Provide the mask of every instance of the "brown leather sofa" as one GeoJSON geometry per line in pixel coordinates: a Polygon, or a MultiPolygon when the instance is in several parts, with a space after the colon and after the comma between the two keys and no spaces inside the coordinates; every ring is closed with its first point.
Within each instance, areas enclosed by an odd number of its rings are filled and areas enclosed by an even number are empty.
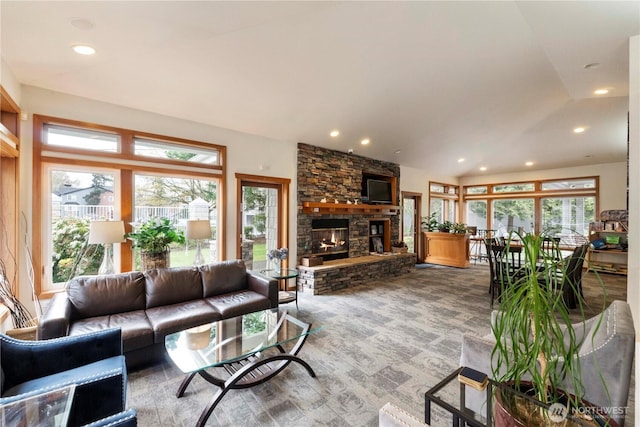
{"type": "Polygon", "coordinates": [[[129,368],[153,362],[164,356],[164,337],[169,334],[206,323],[278,306],[278,284],[276,280],[246,269],[244,262],[239,259],[195,267],[182,267],[98,276],[82,276],[72,279],[67,285],[66,292],[59,293],[54,296],[39,322],[37,334],[38,339],[47,339],[70,335],[77,335],[109,328],[121,328],[125,358],[129,368]]]}

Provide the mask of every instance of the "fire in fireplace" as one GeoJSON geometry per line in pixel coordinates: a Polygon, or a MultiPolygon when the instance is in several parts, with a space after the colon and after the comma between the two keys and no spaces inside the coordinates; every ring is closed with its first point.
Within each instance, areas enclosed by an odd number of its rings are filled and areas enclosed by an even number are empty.
{"type": "Polygon", "coordinates": [[[312,245],[311,249],[313,255],[321,256],[326,260],[345,258],[349,257],[349,219],[312,219],[312,245]]]}

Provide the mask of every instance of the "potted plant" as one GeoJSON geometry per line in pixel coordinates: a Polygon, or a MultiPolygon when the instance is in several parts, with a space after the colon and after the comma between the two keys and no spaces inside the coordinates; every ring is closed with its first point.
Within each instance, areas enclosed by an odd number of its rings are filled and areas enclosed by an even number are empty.
{"type": "MultiPolygon", "coordinates": [[[[543,250],[544,235],[512,233],[506,242],[507,249],[517,235],[524,260],[516,270],[506,269],[509,273],[499,297],[500,307],[492,322],[492,332],[497,340],[492,353],[494,361],[492,369],[493,378],[548,405],[560,404],[568,408],[578,408],[583,405],[584,387],[582,383],[579,354],[582,343],[590,338],[574,331],[569,310],[563,299],[563,294],[558,285],[570,273],[567,269],[569,264],[553,257],[543,250]],[[570,384],[574,394],[565,393],[562,389],[563,384],[570,384]]],[[[545,425],[549,418],[549,411],[535,405],[527,410],[532,418],[526,419],[518,410],[526,399],[518,399],[515,394],[497,391],[494,412],[497,427],[499,419],[507,413],[527,425],[545,425]]],[[[577,312],[585,319],[579,291],[572,288],[577,297],[577,312]]],[[[516,422],[508,425],[521,425],[516,422]]]]}
{"type": "Polygon", "coordinates": [[[449,233],[450,232],[453,225],[453,223],[447,220],[446,220],[438,225],[438,230],[441,232],[445,232],[449,233]]]}
{"type": "Polygon", "coordinates": [[[454,223],[453,225],[452,223],[451,230],[452,232],[458,234],[466,234],[467,230],[467,225],[464,223],[454,223]]]}
{"type": "Polygon", "coordinates": [[[423,230],[429,232],[433,232],[438,230],[438,221],[437,216],[438,216],[437,212],[432,212],[429,216],[425,217],[422,218],[421,224],[423,228],[423,230]]]}
{"type": "Polygon", "coordinates": [[[166,218],[153,218],[145,222],[136,226],[134,231],[127,234],[127,238],[131,240],[134,248],[139,248],[141,253],[141,268],[143,271],[157,268],[169,268],[169,245],[173,243],[185,244],[185,238],[184,233],[180,230],[166,218]]]}

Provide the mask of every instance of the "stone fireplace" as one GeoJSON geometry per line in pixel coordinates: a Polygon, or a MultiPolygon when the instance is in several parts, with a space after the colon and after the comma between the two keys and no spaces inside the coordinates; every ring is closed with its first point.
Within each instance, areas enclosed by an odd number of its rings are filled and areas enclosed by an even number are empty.
{"type": "Polygon", "coordinates": [[[320,256],[325,260],[329,260],[345,258],[349,257],[349,219],[330,219],[320,218],[318,219],[312,219],[311,226],[311,255],[320,256]]]}
{"type": "Polygon", "coordinates": [[[356,155],[299,143],[297,165],[297,202],[299,208],[297,218],[297,245],[298,265],[302,257],[321,256],[326,261],[335,259],[333,253],[340,251],[340,258],[355,258],[370,255],[370,220],[389,220],[388,240],[400,240],[400,215],[377,212],[364,212],[360,211],[346,212],[338,210],[332,212],[330,208],[337,201],[341,207],[350,202],[355,207],[356,200],[361,203],[363,192],[363,178],[367,176],[380,176],[395,177],[397,187],[395,193],[400,194],[399,186],[400,168],[397,164],[368,158],[356,155]],[[313,231],[317,228],[343,228],[342,226],[334,227],[316,227],[317,221],[336,220],[346,222],[346,238],[328,235],[322,236],[313,231]],[[306,202],[320,202],[324,199],[326,203],[321,211],[305,210],[302,205],[306,202]],[[327,242],[345,241],[345,245],[340,248],[321,246],[322,238],[327,242]],[[321,247],[324,253],[318,252],[321,247]]]}

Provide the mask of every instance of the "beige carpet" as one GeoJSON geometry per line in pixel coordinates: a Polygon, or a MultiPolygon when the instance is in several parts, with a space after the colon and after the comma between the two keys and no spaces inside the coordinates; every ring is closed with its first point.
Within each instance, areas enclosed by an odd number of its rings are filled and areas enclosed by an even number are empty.
{"type": "MultiPolygon", "coordinates": [[[[296,316],[324,329],[310,337],[299,355],[316,371],[317,378],[311,378],[301,366],[293,364],[271,381],[250,389],[230,391],[214,411],[207,425],[214,426],[378,426],[378,409],[387,401],[393,402],[419,418],[423,418],[425,392],[458,366],[461,337],[464,333],[486,334],[489,330],[490,302],[488,291],[488,270],[486,265],[479,264],[468,269],[442,268],[425,268],[394,279],[374,282],[322,296],[300,293],[299,311],[295,311],[295,304],[284,305],[296,316]]],[[[204,407],[216,391],[215,387],[196,376],[183,398],[177,399],[175,393],[183,376],[169,361],[129,374],[127,407],[137,408],[140,426],[193,426],[204,407]]],[[[604,275],[609,299],[626,299],[625,276],[604,275]]],[[[603,299],[602,291],[595,283],[592,272],[585,275],[585,295],[593,311],[597,310],[603,299]]],[[[451,425],[450,418],[442,411],[436,411],[431,423],[437,426],[451,425]]],[[[633,426],[633,413],[630,413],[626,426],[633,426]]]]}

